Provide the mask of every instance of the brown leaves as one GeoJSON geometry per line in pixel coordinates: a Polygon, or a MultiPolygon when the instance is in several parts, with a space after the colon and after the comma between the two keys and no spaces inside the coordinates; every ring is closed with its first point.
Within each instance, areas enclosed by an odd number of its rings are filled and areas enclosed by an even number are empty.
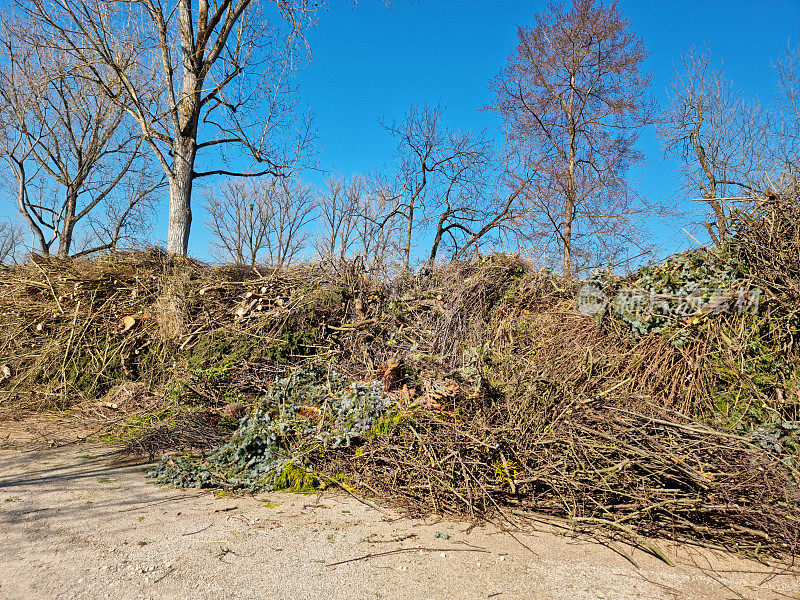
{"type": "Polygon", "coordinates": [[[131,315],[128,315],[123,317],[120,321],[120,332],[124,333],[132,329],[135,325],[137,321],[135,317],[131,315]]]}
{"type": "Polygon", "coordinates": [[[247,412],[247,406],[239,402],[230,402],[225,404],[222,408],[221,413],[224,418],[231,419],[241,419],[247,412]]]}
{"type": "Polygon", "coordinates": [[[389,361],[377,369],[377,377],[382,381],[385,392],[390,392],[399,388],[404,378],[402,364],[401,360],[397,362],[389,361]]]}
{"type": "Polygon", "coordinates": [[[447,378],[442,378],[435,380],[430,380],[425,382],[425,393],[412,403],[411,407],[420,407],[428,410],[439,411],[443,411],[443,404],[448,405],[452,405],[461,390],[459,386],[453,379],[447,378]]]}
{"type": "Polygon", "coordinates": [[[324,415],[322,410],[319,407],[311,405],[307,405],[300,407],[298,414],[302,417],[318,422],[322,420],[324,415]]]}

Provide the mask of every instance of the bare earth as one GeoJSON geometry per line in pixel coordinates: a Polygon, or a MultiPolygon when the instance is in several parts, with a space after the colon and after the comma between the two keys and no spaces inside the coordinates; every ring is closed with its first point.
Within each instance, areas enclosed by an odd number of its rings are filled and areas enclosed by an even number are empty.
{"type": "Polygon", "coordinates": [[[76,444],[33,451],[0,449],[0,599],[69,598],[316,599],[552,599],[800,598],[798,570],[783,570],[721,554],[660,544],[677,563],[673,568],[641,552],[631,551],[638,568],[606,546],[550,532],[508,533],[491,526],[471,528],[466,523],[402,518],[391,510],[371,508],[345,495],[326,493],[321,497],[284,494],[216,498],[212,493],[161,488],[145,477],[143,464],[122,463],[110,448],[94,444],[76,444]]]}

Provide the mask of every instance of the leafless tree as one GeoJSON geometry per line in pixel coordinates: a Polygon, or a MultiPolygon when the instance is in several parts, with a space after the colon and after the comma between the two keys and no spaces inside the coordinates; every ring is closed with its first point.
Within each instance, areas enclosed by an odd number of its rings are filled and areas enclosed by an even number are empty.
{"type": "Polygon", "coordinates": [[[135,221],[146,216],[142,209],[149,204],[161,180],[150,168],[140,149],[141,144],[124,112],[81,75],[81,66],[39,45],[32,45],[22,38],[26,24],[6,22],[2,39],[0,78],[0,154],[11,168],[15,180],[17,206],[35,238],[40,252],[48,255],[56,242],[58,255],[64,257],[74,252],[74,237],[83,223],[86,243],[77,253],[82,254],[116,247],[136,225],[135,221]],[[100,226],[104,227],[106,236],[87,235],[100,226]],[[100,213],[111,220],[100,219],[100,213]],[[31,193],[38,187],[40,194],[31,193]]]}
{"type": "Polygon", "coordinates": [[[154,191],[163,187],[163,174],[151,168],[152,164],[143,165],[150,157],[143,156],[139,168],[129,170],[126,176],[116,186],[114,194],[117,201],[104,203],[97,209],[88,214],[84,235],[84,243],[73,251],[73,256],[81,256],[89,253],[107,249],[113,250],[123,247],[147,245],[152,236],[153,214],[155,208],[154,191]]]}
{"type": "Polygon", "coordinates": [[[561,6],[551,6],[547,12],[537,15],[535,27],[519,27],[517,47],[500,76],[493,83],[495,98],[491,108],[503,118],[509,146],[514,149],[526,172],[536,172],[536,186],[530,197],[538,198],[538,210],[546,221],[562,252],[564,277],[575,271],[576,248],[608,243],[609,238],[598,238],[598,232],[624,233],[624,228],[612,225],[612,221],[626,220],[639,212],[625,177],[626,169],[640,157],[634,146],[639,134],[639,127],[652,121],[652,105],[647,94],[651,76],[642,70],[647,53],[641,38],[633,33],[616,2],[604,4],[596,0],[576,0],[568,11],[561,6]]]}
{"type": "MultiPolygon", "coordinates": [[[[457,261],[470,253],[478,252],[485,244],[493,244],[498,247],[507,248],[521,243],[527,244],[533,238],[524,230],[530,223],[531,204],[528,199],[531,187],[537,172],[522,166],[510,169],[509,158],[506,154],[495,157],[492,167],[486,174],[482,189],[483,195],[473,198],[474,206],[471,210],[471,218],[458,224],[456,234],[451,231],[452,227],[445,228],[444,232],[451,237],[452,258],[457,261]],[[460,240],[456,235],[460,233],[460,240]]],[[[435,259],[435,254],[431,253],[431,260],[435,259]]]]}
{"type": "Polygon", "coordinates": [[[775,153],[775,159],[779,166],[779,173],[773,174],[773,178],[779,180],[770,182],[772,188],[791,189],[800,189],[800,46],[789,46],[785,54],[777,64],[780,95],[779,100],[779,118],[774,121],[773,131],[778,141],[775,153]]]}
{"type": "Polygon", "coordinates": [[[741,91],[733,86],[721,72],[712,68],[709,53],[692,50],[684,54],[670,84],[668,106],[658,128],[666,153],[680,158],[683,163],[684,189],[691,194],[698,194],[713,212],[714,221],[706,226],[714,243],[718,244],[726,240],[729,201],[755,197],[764,186],[763,180],[772,167],[768,167],[770,151],[769,118],[757,102],[745,100],[741,91]]]}
{"type": "Polygon", "coordinates": [[[349,181],[336,174],[329,178],[319,200],[319,216],[315,228],[315,243],[319,259],[324,263],[335,268],[349,261],[358,260],[369,271],[386,275],[397,266],[396,258],[400,252],[398,229],[400,219],[392,192],[379,177],[354,176],[349,181]]]}
{"type": "Polygon", "coordinates": [[[208,225],[211,235],[212,252],[217,258],[239,264],[254,265],[261,261],[280,269],[292,262],[304,248],[309,237],[308,226],[315,216],[316,200],[310,187],[296,180],[280,178],[260,178],[252,181],[234,180],[222,186],[220,196],[212,192],[207,198],[205,207],[209,216],[208,225]]]}
{"type": "MultiPolygon", "coordinates": [[[[397,202],[393,212],[399,215],[404,223],[403,268],[409,270],[413,239],[422,237],[419,231],[435,210],[434,205],[440,207],[443,215],[430,253],[435,257],[449,217],[454,216],[460,211],[451,206],[467,192],[465,188],[476,182],[471,176],[480,168],[485,159],[485,142],[470,135],[445,129],[442,124],[442,109],[437,106],[421,106],[411,106],[402,120],[384,124],[385,128],[394,136],[398,143],[396,172],[394,189],[397,202]]],[[[459,208],[464,208],[460,201],[459,208]]]]}
{"type": "Polygon", "coordinates": [[[319,220],[315,242],[318,256],[322,262],[333,266],[347,260],[357,242],[357,234],[358,222],[362,209],[363,198],[365,191],[365,180],[357,176],[348,182],[339,175],[329,177],[325,184],[325,191],[320,195],[319,220]]]}
{"type": "Polygon", "coordinates": [[[16,262],[23,243],[22,229],[17,225],[8,219],[0,219],[0,265],[4,265],[16,262]]]}
{"type": "Polygon", "coordinates": [[[444,248],[451,257],[460,257],[486,239],[489,234],[500,230],[511,222],[516,214],[516,204],[523,186],[531,181],[526,177],[506,195],[505,190],[511,179],[500,177],[492,147],[483,134],[478,135],[453,129],[443,125],[443,108],[427,106],[411,106],[402,121],[395,121],[385,126],[398,141],[395,174],[386,189],[393,189],[394,207],[388,216],[397,216],[404,224],[402,256],[404,269],[408,269],[415,240],[426,248],[427,261],[434,262],[444,248]]]}
{"type": "Polygon", "coordinates": [[[387,276],[395,272],[402,266],[398,257],[402,255],[402,246],[401,224],[395,211],[396,207],[395,198],[390,188],[386,187],[379,178],[373,177],[361,196],[355,228],[356,240],[355,250],[363,260],[364,267],[373,274],[387,276]]]}
{"type": "Polygon", "coordinates": [[[307,152],[311,138],[308,119],[297,126],[296,95],[290,79],[298,64],[298,48],[304,44],[303,33],[314,16],[318,4],[309,0],[274,0],[265,3],[248,0],[197,1],[188,0],[17,0],[17,6],[54,32],[48,43],[83,66],[81,71],[113,101],[131,115],[168,179],[170,200],[167,252],[186,256],[190,229],[193,181],[201,177],[216,175],[288,175],[307,152]],[[221,151],[212,157],[199,158],[207,148],[221,151]],[[208,169],[199,168],[208,158],[216,162],[208,169]],[[248,166],[240,158],[247,154],[254,163],[248,166]]]}

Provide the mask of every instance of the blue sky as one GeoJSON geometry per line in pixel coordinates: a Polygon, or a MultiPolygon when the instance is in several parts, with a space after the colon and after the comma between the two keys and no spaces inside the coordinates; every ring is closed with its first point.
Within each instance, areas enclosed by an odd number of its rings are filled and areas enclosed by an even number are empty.
{"type": "MultiPolygon", "coordinates": [[[[385,166],[391,159],[394,142],[377,120],[402,116],[411,103],[441,103],[447,106],[445,122],[454,128],[495,131],[498,119],[481,108],[491,100],[489,85],[515,47],[517,25],[532,25],[535,14],[546,9],[545,1],[481,0],[394,0],[389,6],[378,0],[361,0],[358,4],[341,0],[331,0],[329,8],[319,14],[318,25],[308,36],[314,60],[297,76],[303,101],[315,111],[321,170],[337,169],[345,175],[370,172],[385,166]]],[[[785,0],[717,1],[624,0],[620,6],[652,54],[647,66],[654,72],[653,94],[661,100],[679,54],[692,46],[707,46],[732,80],[765,103],[774,97],[776,80],[772,66],[790,44],[800,44],[800,2],[785,0]]],[[[648,161],[633,174],[638,191],[653,201],[673,201],[680,184],[675,162],[663,159],[654,130],[643,131],[640,144],[648,161]]],[[[692,243],[681,227],[689,228],[690,218],[650,222],[653,235],[668,250],[677,250],[692,243]]],[[[209,255],[198,189],[190,252],[201,259],[209,255]]],[[[165,238],[166,197],[154,231],[154,242],[165,238]]],[[[309,173],[306,178],[313,183],[324,179],[323,173],[309,173]]],[[[0,212],[7,214],[14,209],[8,202],[0,212]]]]}

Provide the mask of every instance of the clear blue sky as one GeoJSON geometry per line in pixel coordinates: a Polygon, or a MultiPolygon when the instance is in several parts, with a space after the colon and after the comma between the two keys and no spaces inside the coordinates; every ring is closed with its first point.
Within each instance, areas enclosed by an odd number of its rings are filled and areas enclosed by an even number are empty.
{"type": "MultiPolygon", "coordinates": [[[[316,113],[321,168],[341,170],[346,176],[373,171],[388,163],[395,143],[377,121],[381,118],[401,117],[411,103],[444,103],[447,107],[446,122],[456,128],[494,131],[498,124],[494,115],[478,110],[490,101],[489,84],[516,45],[516,25],[531,25],[535,14],[546,9],[545,1],[475,0],[394,0],[389,7],[379,0],[362,0],[358,5],[341,0],[331,0],[329,8],[319,14],[318,26],[308,34],[314,60],[297,77],[303,99],[316,113]]],[[[622,0],[621,7],[650,52],[649,66],[654,72],[653,94],[660,100],[679,54],[691,46],[708,45],[715,60],[722,61],[729,77],[763,102],[770,101],[776,92],[773,65],[789,44],[800,44],[800,2],[793,0],[711,1],[707,0],[622,0]]],[[[663,159],[653,130],[645,130],[640,143],[648,162],[634,174],[639,191],[652,200],[672,200],[680,184],[675,163],[663,159]]],[[[681,230],[686,221],[652,222],[653,235],[672,251],[692,242],[681,230]]],[[[206,259],[208,248],[199,195],[189,251],[195,256],[206,259]]],[[[165,199],[154,234],[156,240],[165,239],[165,199]]],[[[309,182],[321,181],[322,175],[308,174],[309,182]]]]}
{"type": "MultiPolygon", "coordinates": [[[[454,127],[493,130],[499,125],[494,115],[479,109],[491,101],[489,82],[498,73],[515,46],[517,25],[532,25],[536,13],[546,10],[547,2],[515,0],[423,0],[419,2],[396,0],[389,9],[378,0],[364,0],[356,7],[342,3],[321,14],[318,27],[309,35],[314,60],[300,76],[301,89],[317,116],[322,167],[339,169],[346,175],[378,169],[390,159],[394,142],[378,123],[378,118],[400,117],[411,103],[441,102],[447,105],[446,122],[454,127]]],[[[785,0],[716,1],[622,0],[621,9],[652,54],[647,64],[654,74],[653,94],[661,100],[679,54],[692,46],[707,45],[731,79],[765,102],[774,98],[776,82],[772,66],[790,43],[800,43],[800,2],[785,0]]],[[[640,192],[652,200],[673,200],[680,185],[676,163],[664,159],[652,128],[641,133],[641,148],[648,158],[645,165],[632,174],[640,192]]],[[[700,238],[699,232],[678,219],[662,222],[652,221],[653,234],[669,251],[691,245],[691,239],[680,230],[684,225],[700,238]]],[[[696,209],[695,202],[684,206],[696,209]]]]}

